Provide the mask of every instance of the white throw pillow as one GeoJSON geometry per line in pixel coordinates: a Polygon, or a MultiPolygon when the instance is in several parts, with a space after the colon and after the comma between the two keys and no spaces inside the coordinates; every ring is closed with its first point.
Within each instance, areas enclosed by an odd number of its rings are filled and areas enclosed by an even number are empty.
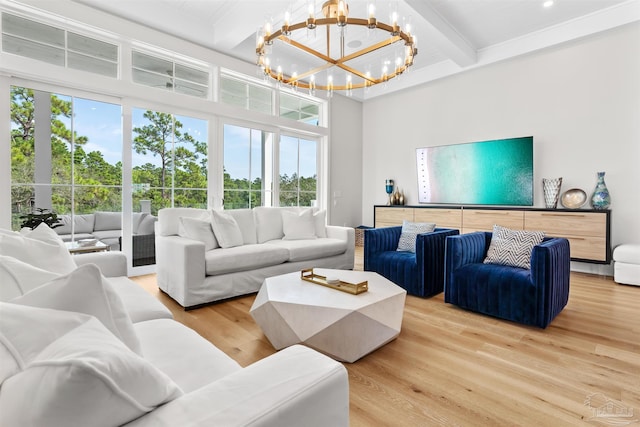
{"type": "Polygon", "coordinates": [[[14,304],[2,304],[3,317],[11,318],[12,322],[2,322],[0,330],[4,346],[10,349],[14,359],[19,366],[19,371],[3,381],[0,396],[0,424],[5,426],[24,425],[69,426],[115,426],[127,423],[182,395],[178,386],[162,372],[127,348],[118,340],[95,318],[75,313],[18,306],[14,304]]]}
{"type": "Polygon", "coordinates": [[[21,236],[29,238],[38,240],[44,242],[54,244],[63,244],[62,238],[52,229],[48,225],[44,223],[40,223],[36,228],[32,229],[24,227],[19,231],[21,236]]]}
{"type": "Polygon", "coordinates": [[[8,256],[0,255],[0,301],[7,301],[20,296],[41,285],[59,276],[59,274],[38,268],[12,257],[8,256]]]}
{"type": "Polygon", "coordinates": [[[243,239],[243,243],[244,245],[257,243],[257,235],[255,222],[253,209],[230,209],[224,213],[234,218],[241,232],[243,239]]]}
{"type": "Polygon", "coordinates": [[[0,235],[0,255],[10,256],[42,269],[59,274],[65,274],[72,271],[77,267],[71,255],[59,236],[53,230],[43,223],[31,231],[26,231],[24,235],[18,234],[13,235],[2,233],[0,235]]]}
{"type": "Polygon", "coordinates": [[[283,208],[271,207],[261,207],[263,206],[254,208],[254,214],[257,232],[257,243],[263,243],[267,241],[281,239],[284,237],[282,222],[282,212],[283,208]]]}
{"type": "Polygon", "coordinates": [[[494,224],[492,238],[484,263],[491,264],[497,264],[518,267],[526,269],[531,269],[530,260],[533,247],[539,244],[543,241],[545,234],[543,231],[535,231],[513,230],[494,224]]]}
{"type": "Polygon", "coordinates": [[[436,224],[434,223],[416,223],[405,220],[403,222],[401,234],[398,244],[397,251],[406,251],[415,253],[416,249],[416,243],[417,235],[434,231],[436,224]]]}
{"type": "Polygon", "coordinates": [[[182,217],[179,219],[178,232],[179,236],[203,242],[205,245],[205,251],[206,251],[220,247],[213,231],[211,222],[187,217],[182,217]]]}
{"type": "Polygon", "coordinates": [[[322,238],[327,238],[326,229],[326,210],[321,210],[315,213],[314,212],[315,228],[315,233],[317,237],[322,238]]]}
{"type": "Polygon", "coordinates": [[[142,354],[141,346],[129,316],[122,301],[111,285],[102,275],[98,267],[93,264],[87,264],[79,267],[68,275],[61,276],[38,287],[10,301],[16,304],[76,312],[91,315],[97,318],[118,338],[134,352],[142,354]]]}
{"type": "Polygon", "coordinates": [[[282,240],[292,240],[315,239],[317,238],[315,231],[315,221],[313,216],[313,212],[309,209],[303,211],[299,214],[294,212],[286,211],[282,211],[283,227],[284,236],[282,240]]]}
{"type": "Polygon", "coordinates": [[[236,221],[232,216],[217,210],[211,210],[212,228],[220,246],[224,248],[239,246],[243,245],[243,235],[236,221]]]}

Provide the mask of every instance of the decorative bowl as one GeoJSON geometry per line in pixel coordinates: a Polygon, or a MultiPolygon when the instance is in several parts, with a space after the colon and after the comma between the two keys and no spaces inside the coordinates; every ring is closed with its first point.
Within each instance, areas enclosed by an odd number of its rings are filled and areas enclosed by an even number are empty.
{"type": "Polygon", "coordinates": [[[561,203],[565,208],[572,209],[579,209],[585,204],[587,200],[587,195],[582,189],[574,188],[566,191],[562,194],[561,199],[561,203]]]}

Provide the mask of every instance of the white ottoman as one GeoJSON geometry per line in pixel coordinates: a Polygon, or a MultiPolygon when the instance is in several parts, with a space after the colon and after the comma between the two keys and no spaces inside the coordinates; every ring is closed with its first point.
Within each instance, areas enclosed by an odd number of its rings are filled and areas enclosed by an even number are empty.
{"type": "Polygon", "coordinates": [[[613,252],[614,268],[614,281],[621,284],[635,285],[640,286],[640,244],[623,244],[616,247],[613,252]]]}

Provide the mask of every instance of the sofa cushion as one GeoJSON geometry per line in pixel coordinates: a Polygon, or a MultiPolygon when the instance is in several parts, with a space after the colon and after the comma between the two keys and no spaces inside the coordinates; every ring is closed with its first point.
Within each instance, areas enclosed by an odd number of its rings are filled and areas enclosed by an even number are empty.
{"type": "Polygon", "coordinates": [[[436,225],[435,223],[416,223],[405,220],[404,219],[400,237],[398,243],[397,251],[406,251],[415,253],[417,235],[419,234],[433,232],[436,225]]]}
{"type": "Polygon", "coordinates": [[[100,211],[95,213],[95,218],[94,231],[117,230],[122,230],[122,216],[121,212],[104,212],[100,211]]]}
{"type": "Polygon", "coordinates": [[[315,239],[316,237],[315,231],[316,229],[312,210],[305,210],[299,213],[287,211],[282,211],[283,232],[284,234],[283,240],[300,240],[315,239]]]}
{"type": "Polygon", "coordinates": [[[313,217],[315,222],[315,235],[320,238],[327,238],[326,227],[326,210],[321,210],[314,213],[313,217]]]}
{"type": "Polygon", "coordinates": [[[171,319],[172,315],[168,308],[157,299],[152,296],[144,289],[136,283],[124,276],[118,277],[110,277],[106,278],[121,299],[126,310],[133,323],[154,319],[163,318],[171,319]]]}
{"type": "Polygon", "coordinates": [[[275,245],[259,244],[246,245],[223,249],[216,249],[205,252],[205,269],[207,275],[217,275],[250,270],[280,264],[286,262],[289,258],[289,251],[285,248],[276,247],[275,245]]]}
{"type": "Polygon", "coordinates": [[[98,239],[104,242],[105,240],[110,239],[116,239],[116,240],[121,236],[122,232],[120,229],[115,229],[111,230],[94,231],[93,236],[98,239]]]}
{"type": "Polygon", "coordinates": [[[133,212],[131,221],[132,233],[136,234],[141,221],[150,214],[143,212],[133,212]]]}
{"type": "Polygon", "coordinates": [[[177,235],[178,233],[179,218],[184,217],[195,218],[205,220],[211,220],[211,215],[209,211],[203,209],[193,208],[163,208],[158,211],[158,222],[159,220],[158,234],[162,236],[177,235]]]}
{"type": "Polygon", "coordinates": [[[57,234],[50,228],[46,224],[42,223],[32,231],[28,231],[23,235],[15,233],[13,234],[0,233],[0,255],[10,256],[18,259],[26,263],[51,272],[62,274],[68,273],[75,269],[76,267],[71,255],[63,242],[57,234]]]}
{"type": "Polygon", "coordinates": [[[14,298],[18,297],[59,276],[59,274],[35,267],[13,257],[1,255],[0,258],[0,301],[8,301],[14,298]]]}
{"type": "Polygon", "coordinates": [[[155,224],[158,218],[152,215],[146,215],[141,221],[138,227],[134,234],[141,235],[148,235],[155,234],[155,224]]]}
{"type": "Polygon", "coordinates": [[[36,425],[59,426],[83,425],[104,426],[120,425],[130,421],[181,395],[181,390],[170,379],[151,364],[132,352],[106,329],[96,318],[77,313],[20,306],[15,304],[2,303],[3,321],[0,326],[5,346],[9,345],[11,354],[19,367],[19,371],[3,381],[0,396],[0,425],[36,425]]]}
{"type": "MultiPolygon", "coordinates": [[[[94,228],[95,218],[94,214],[84,214],[80,215],[73,215],[73,234],[87,233],[91,233],[94,228]]],[[[58,227],[54,228],[55,233],[62,235],[65,234],[71,234],[72,232],[71,215],[62,215],[58,217],[61,221],[62,225],[58,227]]]]}
{"type": "Polygon", "coordinates": [[[64,242],[78,241],[84,239],[92,239],[96,237],[91,233],[76,233],[72,235],[70,234],[60,234],[60,239],[64,242]]]}
{"type": "Polygon", "coordinates": [[[232,216],[236,221],[241,231],[243,240],[243,244],[253,244],[257,243],[255,220],[254,219],[254,214],[252,209],[232,209],[224,212],[232,216]]]}
{"type": "Polygon", "coordinates": [[[331,238],[320,238],[309,240],[273,240],[265,243],[265,245],[274,246],[281,248],[286,249],[288,253],[288,261],[302,261],[321,258],[343,254],[347,249],[347,242],[343,240],[331,238]]]}
{"type": "Polygon", "coordinates": [[[188,393],[241,369],[240,365],[193,330],[175,321],[166,319],[156,319],[135,324],[135,329],[140,340],[145,359],[171,378],[184,392],[188,393]]]}
{"type": "Polygon", "coordinates": [[[102,276],[98,267],[94,264],[88,264],[79,267],[71,273],[56,278],[41,285],[10,301],[11,303],[36,307],[70,311],[87,314],[95,317],[103,323],[105,327],[130,348],[134,352],[141,354],[140,343],[134,331],[132,322],[120,298],[110,284],[102,276]]]}
{"type": "Polygon", "coordinates": [[[220,247],[213,231],[211,221],[207,221],[193,218],[183,217],[179,220],[178,236],[187,238],[203,242],[205,245],[205,251],[206,251],[220,247]]]}
{"type": "Polygon", "coordinates": [[[212,210],[211,213],[212,227],[216,238],[219,244],[223,248],[229,248],[243,245],[243,234],[235,218],[229,214],[216,210],[212,210]]]}
{"type": "Polygon", "coordinates": [[[487,264],[497,264],[530,269],[530,261],[533,247],[541,243],[544,238],[544,232],[538,231],[513,230],[494,224],[492,237],[484,263],[487,264]]]}

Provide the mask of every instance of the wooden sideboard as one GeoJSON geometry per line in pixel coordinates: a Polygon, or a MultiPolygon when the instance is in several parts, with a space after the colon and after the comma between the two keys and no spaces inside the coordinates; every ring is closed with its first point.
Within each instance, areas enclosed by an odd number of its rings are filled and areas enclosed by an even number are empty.
{"type": "Polygon", "coordinates": [[[611,263],[610,236],[610,210],[581,210],[559,209],[447,206],[393,206],[375,205],[374,210],[374,227],[381,227],[401,225],[404,220],[416,222],[435,222],[438,227],[457,228],[463,233],[478,231],[492,231],[494,224],[518,230],[543,230],[547,236],[565,237],[570,241],[571,251],[571,259],[575,261],[604,264],[611,263]]]}

